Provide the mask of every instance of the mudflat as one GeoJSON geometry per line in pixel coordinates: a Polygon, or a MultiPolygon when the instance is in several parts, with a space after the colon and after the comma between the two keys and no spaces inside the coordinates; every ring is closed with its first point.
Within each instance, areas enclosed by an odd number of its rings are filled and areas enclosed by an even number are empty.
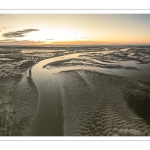
{"type": "Polygon", "coordinates": [[[11,135],[16,135],[20,136],[24,135],[33,136],[56,136],[60,135],[71,136],[81,135],[88,136],[94,135],[95,136],[143,136],[150,135],[150,120],[149,116],[150,104],[150,46],[104,46],[82,47],[18,47],[8,47],[0,47],[0,135],[4,136],[11,135]]]}

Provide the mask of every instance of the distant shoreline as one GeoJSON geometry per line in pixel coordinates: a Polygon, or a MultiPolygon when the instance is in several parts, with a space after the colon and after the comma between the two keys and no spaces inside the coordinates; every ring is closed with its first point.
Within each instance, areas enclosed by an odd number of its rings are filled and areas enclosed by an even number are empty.
{"type": "Polygon", "coordinates": [[[55,47],[53,48],[62,47],[102,47],[105,46],[103,47],[108,46],[106,47],[115,46],[121,46],[119,47],[124,46],[129,46],[133,47],[138,46],[140,47],[141,45],[141,47],[146,46],[147,47],[148,46],[149,48],[150,45],[134,44],[136,45],[111,45],[107,44],[109,45],[0,45],[0,48],[4,48],[2,47],[7,48],[5,47],[9,48],[13,48],[11,47],[15,48],[13,47],[22,48],[51,48],[55,47]]]}

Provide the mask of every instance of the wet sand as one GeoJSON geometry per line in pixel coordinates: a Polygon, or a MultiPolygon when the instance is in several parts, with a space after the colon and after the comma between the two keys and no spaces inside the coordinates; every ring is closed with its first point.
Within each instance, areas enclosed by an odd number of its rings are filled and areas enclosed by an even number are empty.
{"type": "Polygon", "coordinates": [[[38,105],[38,99],[39,101],[37,89],[31,78],[20,74],[21,75],[17,75],[10,77],[0,77],[0,125],[0,135],[7,136],[19,136],[23,135],[24,129],[25,129],[27,124],[30,123],[36,114],[38,105]]]}
{"type": "Polygon", "coordinates": [[[150,118],[148,115],[150,112],[150,89],[149,87],[134,80],[128,78],[110,75],[88,71],[73,71],[63,72],[58,75],[58,79],[61,87],[63,102],[64,124],[64,135],[69,136],[74,136],[78,135],[83,136],[127,136],[135,136],[150,135],[150,118]],[[147,117],[144,118],[145,113],[147,117]],[[144,115],[144,109],[146,109],[144,115]]]}
{"type": "Polygon", "coordinates": [[[93,47],[86,48],[82,47],[64,48],[49,48],[45,49],[39,48],[35,49],[27,48],[28,49],[16,48],[1,48],[0,51],[0,104],[0,135],[4,135],[47,136],[74,136],[78,135],[83,136],[131,136],[143,136],[150,135],[150,120],[149,116],[150,112],[150,83],[149,85],[150,77],[150,62],[149,47],[93,47]]]}
{"type": "Polygon", "coordinates": [[[27,126],[32,120],[36,114],[38,106],[39,96],[36,86],[33,81],[31,77],[30,66],[31,68],[34,64],[34,60],[22,60],[20,57],[19,59],[20,53],[18,53],[14,49],[14,53],[11,53],[12,50],[2,49],[0,52],[2,58],[0,58],[0,135],[3,136],[23,136],[25,130],[27,126]]]}
{"type": "MultiPolygon", "coordinates": [[[[141,116],[143,112],[140,107],[142,101],[143,105],[149,104],[150,97],[148,96],[150,90],[149,87],[143,84],[136,80],[125,77],[119,76],[112,75],[116,73],[112,68],[111,75],[107,74],[108,69],[104,68],[83,66],[67,66],[63,63],[72,59],[78,58],[79,54],[77,52],[76,54],[72,54],[61,57],[56,57],[51,59],[47,59],[42,61],[35,65],[32,69],[32,77],[38,88],[40,93],[42,94],[44,89],[51,94],[46,98],[50,103],[47,102],[47,108],[49,104],[49,110],[51,110],[51,115],[45,113],[45,117],[52,121],[55,125],[50,128],[45,128],[40,130],[41,134],[47,131],[46,136],[51,130],[55,131],[58,124],[57,120],[59,119],[59,124],[63,124],[62,128],[63,132],[54,132],[57,134],[54,135],[61,135],[62,133],[67,136],[84,135],[97,135],[101,136],[110,135],[122,135],[126,136],[130,135],[134,136],[141,135],[149,135],[149,118],[145,118],[141,116]],[[55,112],[55,108],[57,108],[58,104],[54,104],[50,98],[54,95],[53,100],[58,101],[62,101],[62,109],[59,109],[58,114],[62,114],[61,118],[57,116],[54,117],[55,112]],[[57,97],[57,99],[55,95],[61,95],[61,99],[57,97]],[[140,108],[130,105],[133,103],[140,108]],[[148,91],[141,95],[143,90],[148,91]],[[135,94],[134,91],[140,91],[135,94]],[[129,98],[133,96],[136,99],[129,98]],[[44,87],[42,85],[48,85],[44,87]],[[50,92],[53,91],[53,94],[50,92]],[[138,96],[140,97],[138,100],[138,96]],[[55,118],[54,122],[53,118],[55,118]]],[[[43,111],[38,111],[38,114],[35,120],[43,122],[44,124],[46,123],[45,119],[42,119],[38,116],[43,115],[43,111]]],[[[41,104],[45,101],[45,97],[40,97],[41,105],[39,102],[39,108],[44,111],[45,107],[41,104]]],[[[37,123],[33,124],[33,128],[37,127],[37,123]]],[[[146,108],[148,112],[150,108],[146,108]]],[[[37,133],[33,133],[36,135],[39,131],[37,133]]]]}

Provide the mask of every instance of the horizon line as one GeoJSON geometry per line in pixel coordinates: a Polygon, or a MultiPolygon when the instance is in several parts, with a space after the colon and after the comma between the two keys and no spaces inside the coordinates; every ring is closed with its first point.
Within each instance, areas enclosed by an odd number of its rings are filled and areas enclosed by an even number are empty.
{"type": "Polygon", "coordinates": [[[83,46],[88,46],[86,47],[93,46],[150,46],[150,44],[95,44],[91,45],[93,44],[89,45],[88,44],[82,45],[83,44],[79,45],[72,45],[74,44],[70,45],[71,44],[67,45],[68,44],[64,45],[43,45],[45,44],[41,45],[43,44],[39,45],[15,45],[11,44],[13,45],[0,45],[0,47],[12,47],[10,46],[15,47],[15,46],[18,47],[25,47],[23,46],[27,47],[31,46],[32,47],[59,47],[59,46],[63,47],[67,46],[67,47],[71,46],[70,47],[74,46],[72,47],[83,46]]]}

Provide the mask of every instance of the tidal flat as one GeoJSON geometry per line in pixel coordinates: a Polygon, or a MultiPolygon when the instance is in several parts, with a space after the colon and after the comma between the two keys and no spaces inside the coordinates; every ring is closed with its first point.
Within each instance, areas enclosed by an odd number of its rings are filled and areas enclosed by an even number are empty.
{"type": "Polygon", "coordinates": [[[150,134],[150,46],[103,46],[53,47],[1,46],[0,49],[0,135],[3,136],[149,136],[150,134]]]}

